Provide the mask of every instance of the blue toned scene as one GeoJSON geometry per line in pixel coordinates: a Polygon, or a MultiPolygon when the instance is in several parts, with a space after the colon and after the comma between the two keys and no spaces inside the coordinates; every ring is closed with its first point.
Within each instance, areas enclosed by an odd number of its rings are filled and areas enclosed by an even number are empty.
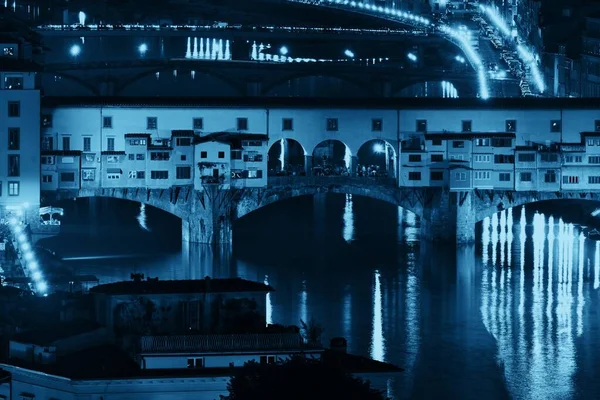
{"type": "Polygon", "coordinates": [[[373,400],[452,399],[583,400],[600,398],[600,99],[600,1],[583,0],[0,0],[0,400],[373,400]]]}

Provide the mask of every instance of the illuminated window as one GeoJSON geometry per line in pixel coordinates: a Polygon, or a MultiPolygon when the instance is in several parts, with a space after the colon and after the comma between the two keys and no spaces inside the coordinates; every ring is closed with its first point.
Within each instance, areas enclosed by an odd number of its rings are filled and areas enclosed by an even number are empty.
{"type": "Polygon", "coordinates": [[[82,175],[81,176],[83,181],[94,181],[95,179],[95,169],[82,169],[81,172],[82,175]]]}
{"type": "Polygon", "coordinates": [[[23,89],[23,85],[24,81],[22,76],[5,76],[4,88],[8,90],[19,90],[23,89]]]}
{"type": "Polygon", "coordinates": [[[20,192],[20,183],[18,182],[13,182],[9,181],[8,184],[8,195],[11,196],[19,196],[20,192]]]}

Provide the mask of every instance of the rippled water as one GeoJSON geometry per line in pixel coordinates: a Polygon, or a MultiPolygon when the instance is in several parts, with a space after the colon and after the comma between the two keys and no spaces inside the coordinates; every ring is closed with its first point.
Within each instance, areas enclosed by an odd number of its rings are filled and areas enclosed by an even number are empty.
{"type": "MultiPolygon", "coordinates": [[[[325,327],[325,337],[345,336],[349,341],[349,351],[400,365],[407,371],[388,383],[388,395],[398,399],[481,399],[587,399],[600,397],[598,365],[600,335],[597,312],[600,278],[600,247],[597,242],[586,240],[573,225],[563,223],[559,217],[535,213],[534,207],[512,209],[495,215],[482,223],[478,246],[457,249],[418,242],[419,222],[412,213],[376,201],[348,196],[301,198],[270,207],[249,217],[236,228],[234,252],[225,247],[214,252],[202,246],[183,247],[182,251],[145,258],[137,258],[77,264],[81,273],[94,273],[104,282],[127,279],[133,270],[166,279],[237,276],[268,282],[277,289],[269,297],[267,316],[272,321],[287,324],[314,318],[325,327]]],[[[150,228],[160,226],[151,216],[147,221],[150,228]]]]}

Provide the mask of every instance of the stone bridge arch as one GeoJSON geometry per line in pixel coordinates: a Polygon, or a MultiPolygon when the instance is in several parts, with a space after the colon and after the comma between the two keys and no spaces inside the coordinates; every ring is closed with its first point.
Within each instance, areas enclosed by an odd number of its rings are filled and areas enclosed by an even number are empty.
{"type": "Polygon", "coordinates": [[[453,78],[444,79],[442,74],[438,77],[424,77],[403,81],[392,87],[392,97],[443,97],[444,91],[444,82],[451,84],[456,89],[458,97],[476,97],[479,89],[477,77],[473,76],[474,83],[470,83],[467,77],[459,79],[453,78]]]}
{"type": "Polygon", "coordinates": [[[355,168],[355,155],[347,144],[343,141],[339,139],[325,139],[315,145],[310,154],[312,158],[312,164],[311,166],[314,173],[315,167],[323,167],[323,169],[329,168],[338,170],[346,168],[348,173],[351,175],[355,168]]]}
{"type": "Polygon", "coordinates": [[[283,76],[263,85],[261,92],[262,96],[303,97],[317,96],[342,97],[346,96],[357,97],[376,97],[377,94],[370,85],[365,84],[344,74],[327,71],[305,71],[283,76]]]}
{"type": "Polygon", "coordinates": [[[117,95],[121,94],[146,78],[153,77],[159,72],[161,80],[164,74],[168,79],[173,79],[173,71],[177,70],[177,79],[191,79],[192,70],[196,72],[194,80],[202,78],[213,78],[208,80],[216,79],[226,90],[221,93],[206,93],[206,95],[213,96],[246,96],[246,88],[229,78],[224,74],[214,71],[211,69],[193,68],[189,66],[183,66],[172,65],[166,66],[155,67],[141,72],[129,78],[114,89],[117,95]]]}
{"type": "MultiPolygon", "coordinates": [[[[54,85],[61,85],[61,82],[56,82],[56,77],[59,77],[61,80],[64,79],[76,85],[81,89],[85,90],[84,96],[99,96],[100,94],[99,88],[90,83],[88,80],[62,72],[57,72],[47,71],[42,74],[42,87],[46,88],[50,87],[54,85]]],[[[60,92],[64,92],[65,88],[63,83],[63,87],[60,92]]]]}
{"type": "Polygon", "coordinates": [[[356,159],[357,165],[365,166],[365,171],[357,170],[357,175],[362,175],[366,172],[368,173],[369,166],[373,165],[384,170],[387,174],[388,177],[396,177],[399,160],[395,146],[390,141],[380,138],[375,138],[364,142],[359,148],[356,154],[356,159]]]}
{"type": "Polygon", "coordinates": [[[306,175],[307,161],[306,157],[308,154],[305,148],[300,141],[290,138],[280,138],[272,142],[269,147],[268,154],[268,176],[287,175],[306,175]]]}

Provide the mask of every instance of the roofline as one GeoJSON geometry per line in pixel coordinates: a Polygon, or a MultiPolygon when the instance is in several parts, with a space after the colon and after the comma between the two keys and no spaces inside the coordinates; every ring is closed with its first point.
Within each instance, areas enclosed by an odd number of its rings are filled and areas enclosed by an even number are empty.
{"type": "Polygon", "coordinates": [[[98,97],[94,96],[82,97],[64,97],[42,97],[42,107],[49,108],[74,107],[164,107],[183,108],[187,107],[220,108],[298,108],[308,109],[323,108],[384,109],[495,109],[600,109],[600,98],[496,98],[485,100],[474,98],[460,98],[456,99],[446,98],[313,98],[251,97],[98,97]]]}

